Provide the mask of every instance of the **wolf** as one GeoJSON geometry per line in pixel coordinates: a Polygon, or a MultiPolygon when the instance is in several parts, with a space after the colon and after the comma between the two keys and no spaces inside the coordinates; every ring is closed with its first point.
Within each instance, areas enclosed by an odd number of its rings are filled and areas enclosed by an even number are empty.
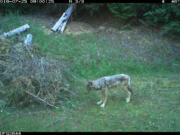
{"type": "Polygon", "coordinates": [[[96,91],[100,90],[102,92],[102,96],[103,98],[99,101],[96,103],[101,106],[100,107],[104,108],[107,101],[109,88],[111,88],[115,87],[119,85],[122,85],[124,88],[128,93],[128,97],[126,99],[127,104],[129,101],[130,103],[131,95],[133,94],[130,82],[130,76],[129,76],[125,74],[118,74],[110,76],[105,76],[100,78],[96,80],[88,81],[87,86],[86,84],[87,90],[86,92],[89,93],[89,91],[94,90],[98,90],[96,91]]]}

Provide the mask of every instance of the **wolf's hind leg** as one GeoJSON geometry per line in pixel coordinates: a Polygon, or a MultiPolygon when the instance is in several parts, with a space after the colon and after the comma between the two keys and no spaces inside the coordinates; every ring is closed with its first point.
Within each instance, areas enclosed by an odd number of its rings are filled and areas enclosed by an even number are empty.
{"type": "Polygon", "coordinates": [[[128,90],[128,97],[126,98],[126,102],[129,103],[130,102],[130,98],[131,94],[128,90]]]}
{"type": "Polygon", "coordinates": [[[132,92],[131,87],[130,86],[126,86],[125,89],[128,93],[128,97],[126,98],[126,102],[129,103],[131,98],[132,92]]]}

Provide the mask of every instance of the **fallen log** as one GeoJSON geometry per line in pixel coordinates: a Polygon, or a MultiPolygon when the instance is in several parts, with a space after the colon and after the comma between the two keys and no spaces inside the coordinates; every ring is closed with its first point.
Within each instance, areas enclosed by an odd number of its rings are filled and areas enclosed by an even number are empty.
{"type": "Polygon", "coordinates": [[[71,15],[72,11],[73,11],[74,5],[71,5],[66,11],[66,16],[67,14],[66,19],[67,20],[63,20],[65,21],[61,24],[63,25],[60,25],[60,27],[58,29],[62,34],[66,26],[68,20],[71,15]]]}
{"type": "Polygon", "coordinates": [[[64,20],[65,16],[65,13],[63,13],[63,15],[61,17],[56,23],[51,30],[53,31],[57,31],[58,28],[64,20]]]}
{"type": "Polygon", "coordinates": [[[13,35],[18,34],[30,28],[31,27],[27,24],[24,25],[13,30],[9,32],[5,33],[4,32],[1,36],[0,34],[0,39],[9,37],[13,35]]]}
{"type": "Polygon", "coordinates": [[[60,26],[58,30],[62,33],[64,32],[65,27],[67,23],[67,20],[63,22],[61,26],[60,26]]]}
{"type": "Polygon", "coordinates": [[[27,34],[26,39],[24,41],[24,45],[26,46],[30,46],[32,43],[32,34],[27,34]]]}
{"type": "Polygon", "coordinates": [[[63,32],[68,20],[71,15],[72,12],[74,8],[74,5],[71,5],[63,14],[61,17],[56,23],[51,30],[55,31],[59,30],[59,31],[63,32]]]}

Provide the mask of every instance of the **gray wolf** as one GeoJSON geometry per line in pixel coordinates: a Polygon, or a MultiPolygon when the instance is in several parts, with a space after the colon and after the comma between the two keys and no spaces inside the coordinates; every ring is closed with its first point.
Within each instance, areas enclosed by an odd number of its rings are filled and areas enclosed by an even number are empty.
{"type": "Polygon", "coordinates": [[[105,76],[100,78],[96,80],[88,81],[86,88],[87,86],[87,93],[92,90],[100,90],[102,92],[102,96],[103,98],[98,102],[96,103],[99,105],[101,104],[100,108],[101,107],[105,107],[106,101],[107,103],[108,93],[108,89],[111,88],[116,87],[114,86],[122,85],[124,88],[128,93],[128,97],[126,99],[127,104],[129,102],[130,102],[131,95],[133,94],[132,91],[130,81],[130,77],[128,75],[124,74],[118,74],[110,76],[105,76]]]}

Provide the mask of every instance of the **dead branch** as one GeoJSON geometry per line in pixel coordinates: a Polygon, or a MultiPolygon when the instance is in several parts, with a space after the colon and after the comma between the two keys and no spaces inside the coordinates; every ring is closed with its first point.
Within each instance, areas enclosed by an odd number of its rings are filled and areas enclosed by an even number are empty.
{"type": "Polygon", "coordinates": [[[37,96],[27,91],[23,91],[26,93],[36,99],[36,100],[41,102],[51,107],[52,107],[59,108],[57,107],[56,106],[51,104],[37,96]]]}

